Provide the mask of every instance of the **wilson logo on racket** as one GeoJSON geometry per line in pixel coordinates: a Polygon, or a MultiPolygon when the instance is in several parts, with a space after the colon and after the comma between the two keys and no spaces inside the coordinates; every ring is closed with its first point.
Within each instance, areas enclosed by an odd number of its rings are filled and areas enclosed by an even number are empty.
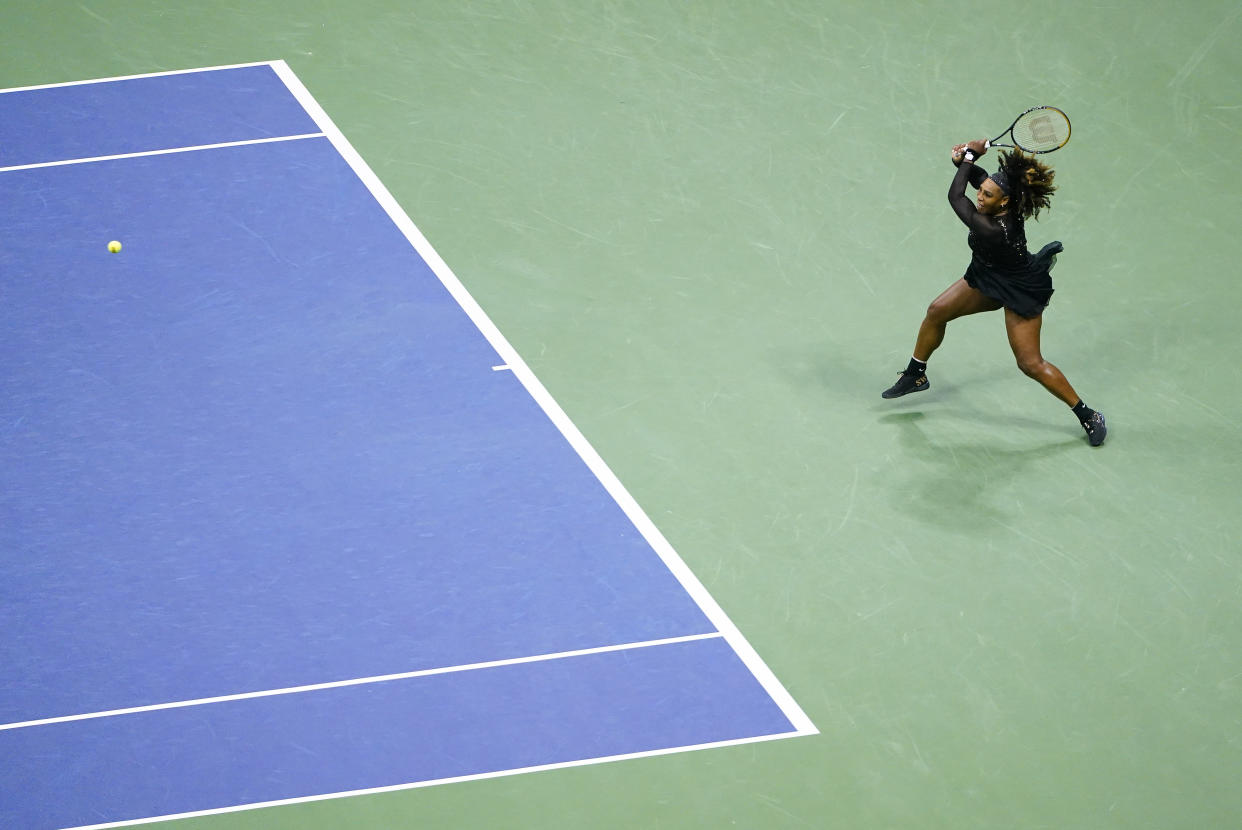
{"type": "Polygon", "coordinates": [[[1052,152],[1064,146],[1069,141],[1071,129],[1068,116],[1058,108],[1049,106],[1041,106],[1028,109],[1017,117],[1008,129],[995,139],[987,142],[987,146],[1014,147],[1032,154],[1040,154],[1052,152]],[[1007,137],[1009,141],[1001,141],[1007,137]]]}

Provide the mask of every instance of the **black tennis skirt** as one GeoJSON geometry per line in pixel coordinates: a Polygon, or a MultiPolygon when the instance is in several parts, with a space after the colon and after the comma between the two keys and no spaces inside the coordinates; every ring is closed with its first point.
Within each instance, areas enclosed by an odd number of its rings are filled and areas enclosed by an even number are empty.
{"type": "Polygon", "coordinates": [[[1054,291],[1050,274],[1057,256],[1063,249],[1062,243],[1056,241],[1046,245],[1037,253],[1031,256],[1025,270],[999,269],[973,258],[964,276],[967,284],[1023,317],[1032,318],[1039,316],[1048,304],[1054,291]]]}

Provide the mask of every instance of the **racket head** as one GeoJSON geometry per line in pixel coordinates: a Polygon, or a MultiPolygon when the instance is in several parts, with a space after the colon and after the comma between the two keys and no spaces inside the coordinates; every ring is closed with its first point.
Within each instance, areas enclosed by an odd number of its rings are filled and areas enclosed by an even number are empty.
{"type": "Polygon", "coordinates": [[[1031,154],[1043,154],[1052,152],[1064,146],[1069,140],[1071,133],[1071,125],[1068,117],[1060,108],[1049,106],[1039,106],[1030,108],[1021,114],[1001,138],[1008,136],[1013,140],[1013,144],[1005,144],[998,141],[990,142],[991,145],[1015,147],[1031,154]]]}

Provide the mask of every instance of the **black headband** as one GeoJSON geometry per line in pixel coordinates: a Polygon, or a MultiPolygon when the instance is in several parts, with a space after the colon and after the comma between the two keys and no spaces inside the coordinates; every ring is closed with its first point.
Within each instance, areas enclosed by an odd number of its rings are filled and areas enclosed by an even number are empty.
{"type": "Polygon", "coordinates": [[[1003,169],[999,169],[988,177],[995,183],[1006,196],[1010,196],[1010,189],[1008,177],[1006,173],[1003,169]]]}

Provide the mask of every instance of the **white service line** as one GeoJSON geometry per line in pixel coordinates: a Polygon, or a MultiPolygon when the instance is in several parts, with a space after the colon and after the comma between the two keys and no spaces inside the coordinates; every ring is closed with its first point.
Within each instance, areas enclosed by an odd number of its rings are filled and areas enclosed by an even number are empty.
{"type": "Polygon", "coordinates": [[[194,146],[142,151],[131,153],[43,162],[4,167],[0,167],[0,173],[24,170],[134,158],[252,145],[326,137],[322,132],[304,134],[253,139],[194,146]]]}
{"type": "Polygon", "coordinates": [[[548,661],[718,638],[722,636],[718,631],[701,634],[614,645],[427,669],[377,676],[319,683],[285,688],[241,693],[56,717],[4,724],[0,724],[0,731],[182,708],[204,705],[341,688],[501,667],[548,661]]]}

